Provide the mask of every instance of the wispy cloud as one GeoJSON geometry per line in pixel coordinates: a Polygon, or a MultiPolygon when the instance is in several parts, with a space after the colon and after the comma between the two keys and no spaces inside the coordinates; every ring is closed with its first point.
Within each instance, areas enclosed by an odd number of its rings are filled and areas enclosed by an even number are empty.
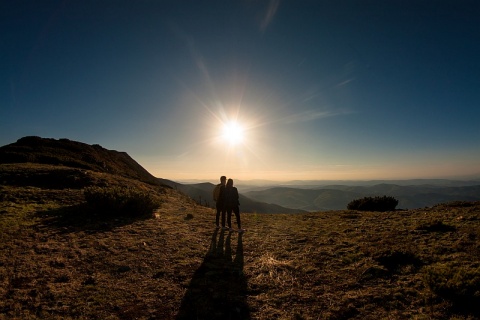
{"type": "Polygon", "coordinates": [[[279,6],[280,0],[270,0],[266,11],[261,22],[260,28],[261,32],[265,32],[266,29],[271,22],[272,22],[277,11],[279,6]]]}
{"type": "Polygon", "coordinates": [[[295,123],[312,121],[324,118],[343,115],[349,114],[353,113],[350,111],[342,110],[332,111],[324,110],[320,111],[316,110],[308,110],[293,114],[292,114],[282,118],[278,121],[279,123],[290,124],[295,123]]]}
{"type": "Polygon", "coordinates": [[[336,87],[340,87],[346,85],[351,82],[355,80],[355,78],[353,77],[351,78],[350,78],[337,84],[336,87]]]}

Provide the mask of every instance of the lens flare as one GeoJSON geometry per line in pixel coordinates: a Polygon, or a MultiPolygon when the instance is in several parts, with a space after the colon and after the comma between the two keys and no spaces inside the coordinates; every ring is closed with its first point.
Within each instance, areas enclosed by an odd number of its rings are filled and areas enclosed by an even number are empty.
{"type": "Polygon", "coordinates": [[[243,142],[244,138],[244,129],[243,127],[240,123],[233,121],[226,123],[223,125],[221,135],[222,139],[231,145],[237,145],[243,142]]]}

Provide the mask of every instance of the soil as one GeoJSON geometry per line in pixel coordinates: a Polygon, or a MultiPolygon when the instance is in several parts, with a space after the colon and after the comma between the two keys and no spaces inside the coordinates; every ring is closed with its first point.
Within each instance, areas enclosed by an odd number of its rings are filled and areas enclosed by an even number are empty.
{"type": "Polygon", "coordinates": [[[3,187],[0,208],[0,319],[449,319],[479,319],[478,307],[461,303],[462,297],[478,304],[478,284],[472,284],[473,293],[446,294],[429,280],[436,270],[467,270],[475,282],[480,273],[480,203],[453,203],[417,210],[382,212],[335,211],[301,214],[267,214],[241,213],[242,225],[248,231],[240,233],[215,228],[215,210],[198,205],[174,190],[167,189],[162,195],[164,204],[151,216],[137,219],[121,217],[102,219],[87,214],[81,190],[75,189],[55,190],[30,187],[3,187]]]}

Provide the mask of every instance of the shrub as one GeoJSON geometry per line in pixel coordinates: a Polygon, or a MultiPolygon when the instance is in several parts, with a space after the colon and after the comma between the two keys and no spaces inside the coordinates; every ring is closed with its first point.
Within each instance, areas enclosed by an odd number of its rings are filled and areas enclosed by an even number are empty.
{"type": "Polygon", "coordinates": [[[87,204],[94,210],[102,215],[119,215],[140,216],[151,213],[155,209],[159,207],[160,203],[159,199],[150,193],[139,189],[120,187],[89,187],[84,189],[84,194],[87,204]]]}
{"type": "Polygon", "coordinates": [[[359,199],[354,200],[350,202],[347,206],[347,210],[371,211],[378,211],[382,212],[387,211],[391,211],[395,210],[395,209],[398,204],[398,200],[393,197],[389,196],[377,197],[366,197],[359,199]]]}

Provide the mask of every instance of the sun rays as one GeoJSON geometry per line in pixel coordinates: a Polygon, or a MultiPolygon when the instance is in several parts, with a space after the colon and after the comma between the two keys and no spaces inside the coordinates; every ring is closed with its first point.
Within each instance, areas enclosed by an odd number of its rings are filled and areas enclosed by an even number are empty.
{"type": "Polygon", "coordinates": [[[221,133],[220,134],[223,141],[224,141],[231,146],[235,146],[242,143],[244,140],[245,136],[245,132],[244,128],[242,124],[236,121],[230,121],[226,123],[225,123],[221,129],[221,133]]]}
{"type": "Polygon", "coordinates": [[[181,102],[193,112],[184,117],[190,121],[194,121],[192,126],[188,128],[190,140],[185,140],[185,162],[195,158],[195,166],[201,166],[206,171],[216,170],[224,172],[234,172],[238,178],[243,173],[250,177],[258,172],[271,172],[273,166],[278,170],[290,170],[310,161],[304,155],[312,151],[312,141],[316,142],[316,149],[320,150],[318,137],[308,136],[314,126],[309,123],[327,118],[346,115],[352,113],[343,107],[332,108],[333,103],[324,97],[322,86],[298,90],[286,100],[284,92],[251,78],[251,70],[248,65],[243,68],[235,67],[224,71],[222,82],[217,81],[206,60],[194,43],[188,42],[193,61],[198,69],[198,77],[202,80],[198,86],[191,86],[188,81],[181,81],[184,91],[181,102]]]}

